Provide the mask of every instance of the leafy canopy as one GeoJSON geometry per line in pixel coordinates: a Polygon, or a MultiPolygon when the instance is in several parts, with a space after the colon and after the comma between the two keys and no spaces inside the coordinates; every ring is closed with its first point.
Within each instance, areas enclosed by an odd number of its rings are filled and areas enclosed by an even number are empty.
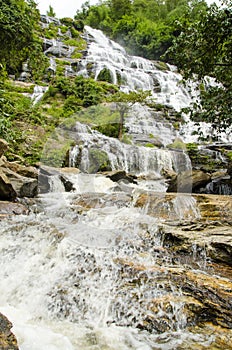
{"type": "Polygon", "coordinates": [[[222,5],[227,3],[227,6],[217,6],[214,4],[196,21],[187,27],[182,27],[181,33],[167,53],[168,57],[182,69],[185,79],[192,78],[202,82],[201,87],[201,100],[194,104],[191,113],[193,119],[197,121],[206,121],[211,122],[216,129],[223,130],[232,124],[232,84],[231,80],[232,72],[232,2],[222,1],[222,5]],[[206,84],[205,76],[209,76],[215,79],[213,84],[206,84]]]}
{"type": "Polygon", "coordinates": [[[0,0],[0,29],[1,27],[0,36],[1,47],[0,54],[0,63],[4,64],[11,73],[14,73],[19,68],[21,68],[21,63],[27,58],[30,51],[30,48],[34,40],[34,32],[35,24],[38,20],[39,16],[39,12],[36,8],[36,3],[32,0],[25,1],[23,0],[0,0]]]}
{"type": "MultiPolygon", "coordinates": [[[[153,59],[160,59],[161,55],[171,46],[173,40],[179,33],[176,29],[176,20],[183,22],[192,22],[198,17],[198,11],[192,11],[192,5],[193,1],[183,0],[127,0],[106,0],[97,5],[91,7],[87,1],[82,7],[82,11],[78,11],[75,18],[84,21],[84,23],[93,27],[100,29],[113,39],[117,41],[128,49],[130,53],[153,59]]],[[[202,11],[207,8],[206,2],[202,0],[194,0],[202,11]]]]}

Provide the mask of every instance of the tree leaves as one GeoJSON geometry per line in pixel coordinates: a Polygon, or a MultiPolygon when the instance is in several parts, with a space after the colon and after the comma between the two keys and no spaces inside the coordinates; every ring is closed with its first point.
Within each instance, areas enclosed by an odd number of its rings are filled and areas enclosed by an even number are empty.
{"type": "Polygon", "coordinates": [[[231,80],[232,72],[232,5],[228,3],[228,7],[218,7],[214,4],[204,13],[200,19],[186,27],[182,27],[182,33],[174,42],[173,46],[167,51],[167,56],[172,58],[174,63],[182,69],[185,79],[193,78],[196,80],[204,82],[205,76],[212,76],[218,84],[209,86],[207,89],[201,91],[201,103],[198,107],[194,106],[191,114],[193,119],[198,121],[202,120],[211,122],[216,129],[223,130],[230,126],[232,121],[232,84],[231,80]]]}

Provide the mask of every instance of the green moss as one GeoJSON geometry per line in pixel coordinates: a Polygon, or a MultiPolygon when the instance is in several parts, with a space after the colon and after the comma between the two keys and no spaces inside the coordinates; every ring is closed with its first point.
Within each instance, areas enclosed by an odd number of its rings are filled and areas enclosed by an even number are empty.
{"type": "Polygon", "coordinates": [[[70,38],[68,39],[63,41],[64,44],[68,46],[77,46],[78,48],[79,44],[79,41],[74,38],[70,38]]]}
{"type": "MultiPolygon", "coordinates": [[[[131,136],[126,134],[125,132],[122,137],[121,142],[125,143],[126,144],[132,144],[132,137],[131,136]]],[[[118,138],[118,135],[117,136],[118,138]]]]}
{"type": "Polygon", "coordinates": [[[72,27],[70,29],[72,37],[73,38],[80,38],[80,34],[79,31],[72,27]]]}
{"type": "Polygon", "coordinates": [[[101,70],[97,77],[97,80],[100,81],[104,81],[109,83],[113,83],[113,79],[111,71],[107,68],[105,68],[101,70]]]}
{"type": "Polygon", "coordinates": [[[78,59],[82,58],[82,53],[79,52],[79,49],[75,49],[72,54],[71,57],[73,59],[78,59]]]}
{"type": "Polygon", "coordinates": [[[177,121],[172,124],[175,130],[179,130],[180,126],[180,123],[177,121]]]}
{"type": "Polygon", "coordinates": [[[154,64],[155,65],[157,69],[164,71],[170,70],[169,69],[169,68],[167,64],[165,62],[161,61],[155,61],[154,64]]]}
{"type": "Polygon", "coordinates": [[[45,28],[43,32],[43,36],[48,39],[52,39],[57,37],[58,32],[58,28],[54,23],[50,23],[48,28],[45,28]]]}
{"type": "Polygon", "coordinates": [[[122,77],[119,71],[117,71],[116,74],[117,80],[117,84],[120,85],[122,84],[122,77]]]}
{"type": "Polygon", "coordinates": [[[65,66],[70,64],[70,62],[62,59],[56,58],[56,64],[61,66],[65,66]]]}
{"type": "Polygon", "coordinates": [[[228,151],[226,154],[226,156],[230,159],[228,160],[232,161],[232,151],[228,151]]]}
{"type": "Polygon", "coordinates": [[[181,139],[177,138],[176,138],[174,142],[171,144],[167,145],[168,148],[177,149],[186,150],[186,145],[181,139]]]}
{"type": "Polygon", "coordinates": [[[95,173],[103,171],[107,171],[111,170],[110,162],[108,157],[107,153],[101,150],[93,148],[92,147],[89,151],[89,160],[90,162],[89,173],[95,173]]]}
{"type": "Polygon", "coordinates": [[[154,148],[155,147],[154,144],[150,143],[146,143],[145,146],[145,147],[154,148]]]}

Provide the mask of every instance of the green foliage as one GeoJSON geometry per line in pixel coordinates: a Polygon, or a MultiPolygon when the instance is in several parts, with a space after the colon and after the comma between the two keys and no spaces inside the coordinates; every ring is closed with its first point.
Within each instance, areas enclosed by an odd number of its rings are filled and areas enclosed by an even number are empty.
{"type": "Polygon", "coordinates": [[[99,5],[91,6],[86,2],[82,7],[82,11],[77,12],[76,18],[91,26],[103,30],[109,36],[120,43],[128,49],[130,53],[146,57],[152,59],[160,59],[165,52],[171,45],[174,39],[181,33],[180,24],[185,23],[191,23],[198,19],[201,15],[199,13],[207,8],[206,2],[202,0],[195,0],[191,1],[185,0],[168,0],[164,1],[156,0],[107,0],[99,2],[99,5]]]}
{"type": "Polygon", "coordinates": [[[64,105],[64,110],[66,113],[66,115],[70,113],[71,114],[78,112],[81,109],[82,101],[75,96],[73,95],[71,95],[65,100],[64,105]]]}
{"type": "Polygon", "coordinates": [[[60,21],[64,26],[68,27],[72,27],[73,25],[73,19],[69,17],[63,17],[65,18],[61,18],[60,21]]]}
{"type": "Polygon", "coordinates": [[[74,79],[62,77],[56,77],[53,83],[53,87],[57,89],[61,93],[63,94],[65,98],[70,96],[74,96],[80,102],[80,106],[87,107],[100,103],[107,94],[107,90],[105,86],[97,82],[91,78],[83,78],[82,76],[78,76],[74,79]]]}
{"type": "Polygon", "coordinates": [[[113,83],[113,80],[112,75],[109,69],[107,68],[103,68],[100,72],[97,77],[97,80],[101,81],[110,82],[108,83],[113,83]]]}
{"type": "Polygon", "coordinates": [[[232,151],[228,151],[226,154],[226,156],[230,159],[228,160],[232,161],[232,151]]]}
{"type": "Polygon", "coordinates": [[[32,79],[34,82],[38,82],[44,79],[47,69],[49,66],[49,61],[48,59],[44,54],[42,50],[42,41],[39,37],[35,37],[33,42],[31,45],[31,50],[28,55],[28,67],[30,70],[32,79]]]}
{"type": "Polygon", "coordinates": [[[124,15],[129,14],[131,13],[132,5],[130,0],[110,0],[110,14],[113,20],[117,20],[121,19],[124,15]]]}
{"type": "Polygon", "coordinates": [[[132,91],[127,94],[128,93],[120,92],[120,91],[111,96],[107,98],[109,102],[115,102],[116,104],[116,109],[119,113],[120,117],[118,133],[118,137],[121,141],[122,140],[124,128],[124,122],[128,112],[133,105],[133,104],[138,103],[143,104],[147,102],[147,98],[152,95],[150,91],[140,91],[138,92],[132,91]]]}
{"type": "Polygon", "coordinates": [[[50,22],[48,28],[45,28],[42,33],[45,38],[49,39],[56,38],[57,36],[58,29],[56,25],[52,22],[51,24],[50,22]]]}
{"type": "Polygon", "coordinates": [[[175,63],[177,63],[183,71],[185,79],[196,79],[204,84],[204,88],[200,84],[201,99],[192,106],[191,113],[192,119],[196,121],[206,121],[211,122],[216,129],[222,130],[231,125],[232,119],[232,86],[231,82],[232,68],[232,56],[231,52],[232,40],[232,6],[230,1],[227,7],[218,7],[214,4],[206,11],[201,13],[201,17],[197,21],[181,27],[182,31],[181,35],[176,39],[172,47],[168,52],[168,57],[172,57],[175,63]],[[205,75],[213,77],[218,84],[205,84],[205,75]]]}
{"type": "Polygon", "coordinates": [[[47,12],[47,16],[53,17],[57,17],[56,16],[55,12],[52,6],[50,4],[49,6],[49,10],[47,12]]]}
{"type": "Polygon", "coordinates": [[[2,0],[0,8],[0,28],[1,26],[0,37],[1,46],[0,55],[0,61],[6,65],[7,71],[14,73],[18,71],[22,63],[27,57],[34,39],[33,32],[39,17],[39,13],[37,9],[34,1],[14,0],[2,0]]]}
{"type": "Polygon", "coordinates": [[[150,143],[146,143],[145,146],[146,147],[150,148],[154,148],[155,147],[154,144],[150,143]]]}
{"type": "Polygon", "coordinates": [[[66,137],[61,134],[61,135],[58,134],[59,130],[57,131],[56,129],[56,133],[54,133],[50,136],[49,141],[45,146],[41,155],[43,164],[54,167],[61,167],[65,165],[67,154],[69,150],[73,143],[73,142],[68,136],[66,137]]]}

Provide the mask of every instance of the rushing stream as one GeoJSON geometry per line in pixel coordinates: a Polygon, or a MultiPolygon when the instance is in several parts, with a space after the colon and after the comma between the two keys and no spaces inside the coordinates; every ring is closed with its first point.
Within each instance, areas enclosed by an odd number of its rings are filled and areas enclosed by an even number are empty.
{"type": "MultiPolygon", "coordinates": [[[[17,336],[21,350],[118,349],[176,349],[178,344],[193,343],[209,344],[214,338],[197,334],[185,330],[187,322],[181,288],[170,277],[172,269],[182,268],[177,262],[173,264],[172,257],[163,247],[158,223],[160,219],[146,214],[146,208],[136,208],[133,203],[136,198],[136,190],[133,198],[127,194],[114,191],[114,183],[98,175],[93,186],[95,192],[85,192],[87,188],[83,179],[79,180],[79,193],[52,192],[48,194],[40,195],[31,215],[15,217],[2,222],[0,246],[1,280],[0,311],[7,315],[14,324],[13,331],[17,336]],[[85,201],[94,207],[88,210],[82,210],[80,203],[85,201]],[[169,307],[165,306],[165,300],[170,300],[169,307]]],[[[176,217],[180,219],[187,204],[185,200],[183,207],[176,206],[176,217]]],[[[88,182],[93,182],[93,176],[88,182]]],[[[186,195],[186,200],[192,199],[186,195]]]]}

